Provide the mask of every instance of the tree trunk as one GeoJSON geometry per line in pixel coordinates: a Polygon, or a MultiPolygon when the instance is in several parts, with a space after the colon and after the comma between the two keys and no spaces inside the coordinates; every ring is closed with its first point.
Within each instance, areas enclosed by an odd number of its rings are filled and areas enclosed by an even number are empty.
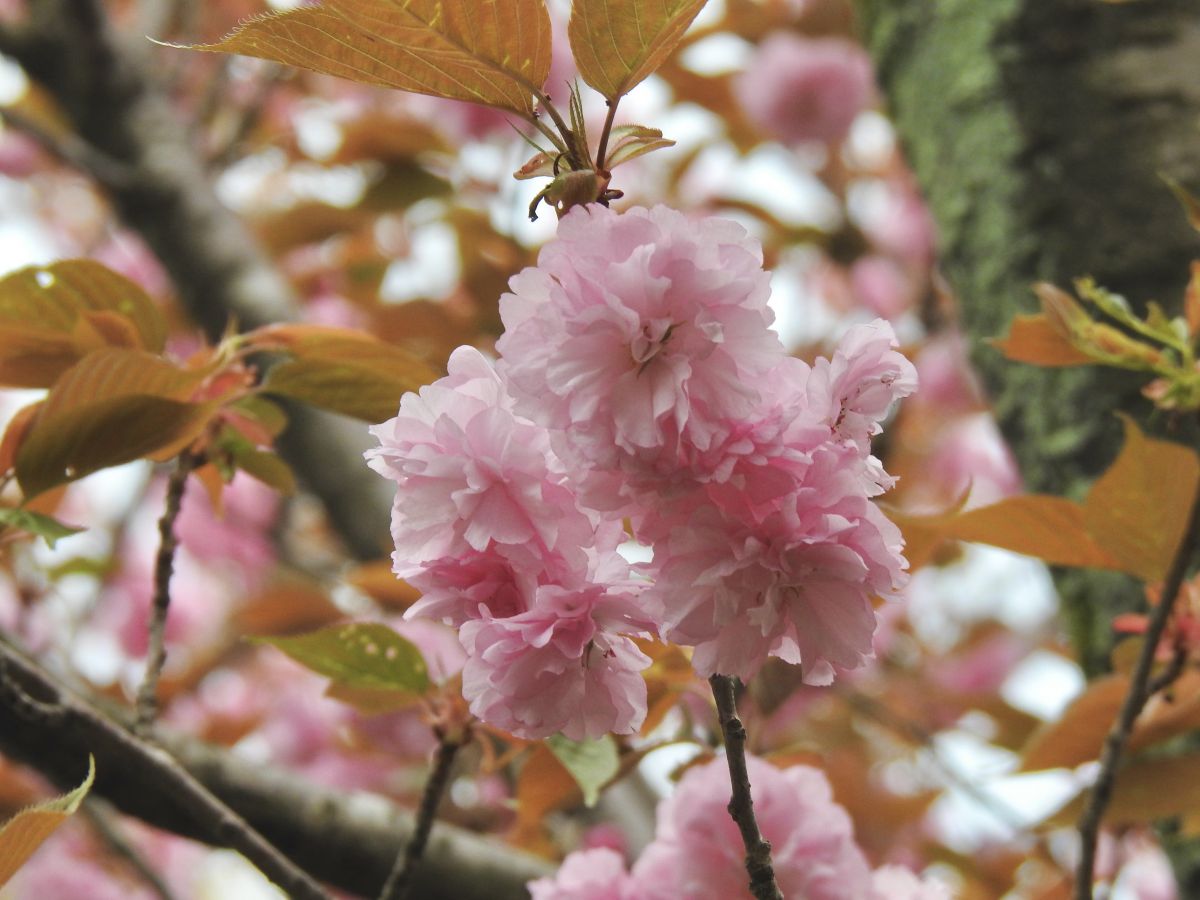
{"type": "MultiPolygon", "coordinates": [[[[859,0],[860,17],[890,112],[938,225],[942,270],[958,297],[977,366],[1030,489],[1079,496],[1117,453],[1120,429],[1113,412],[1124,409],[1160,432],[1171,424],[1151,417],[1138,392],[1145,377],[1097,367],[1053,371],[1007,362],[983,339],[1004,334],[1013,315],[1037,308],[1029,286],[1040,279],[1063,285],[1088,274],[1138,307],[1157,299],[1170,311],[1177,308],[1198,243],[1179,204],[1159,176],[1166,174],[1195,190],[1200,184],[1200,6],[1193,0],[1119,4],[1088,0],[941,0],[859,0]]],[[[1142,603],[1140,586],[1120,574],[1058,572],[1066,622],[1088,672],[1105,668],[1114,611],[1142,603]]],[[[1200,896],[1190,890],[1198,868],[1183,866],[1184,896],[1200,896]]],[[[1172,436],[1195,443],[1194,427],[1172,436]]]]}

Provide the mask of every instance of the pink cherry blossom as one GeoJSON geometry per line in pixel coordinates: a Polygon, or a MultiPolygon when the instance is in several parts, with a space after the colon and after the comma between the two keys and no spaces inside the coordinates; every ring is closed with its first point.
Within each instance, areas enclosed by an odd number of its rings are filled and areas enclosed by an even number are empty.
{"type": "MultiPolygon", "coordinates": [[[[755,813],[764,836],[771,844],[776,878],[784,897],[808,900],[838,900],[867,896],[871,877],[865,857],[854,841],[852,821],[844,809],[833,801],[830,785],[821,770],[799,765],[782,771],[755,757],[746,758],[755,813]]],[[[674,794],[660,805],[655,839],[631,870],[643,900],[664,900],[685,897],[695,900],[739,900],[751,897],[743,861],[744,849],[737,827],[725,809],[731,793],[726,759],[719,758],[690,770],[680,782],[674,794]]]]}
{"type": "Polygon", "coordinates": [[[855,118],[870,102],[873,90],[873,75],[869,58],[860,46],[839,38],[808,38],[788,33],[774,33],[761,43],[751,64],[735,84],[738,97],[749,118],[765,132],[791,144],[809,141],[832,142],[844,138],[855,118]]]}
{"type": "Polygon", "coordinates": [[[475,715],[518,736],[534,740],[559,732],[574,740],[594,738],[610,732],[633,733],[640,727],[646,712],[646,686],[639,673],[652,662],[630,639],[619,634],[646,630],[647,624],[632,595],[608,591],[602,585],[586,585],[572,589],[554,585],[539,586],[530,611],[506,618],[483,617],[465,623],[459,635],[469,655],[463,674],[463,691],[475,715]]]}
{"type": "Polygon", "coordinates": [[[890,326],[878,320],[874,323],[852,327],[843,338],[831,358],[819,358],[814,365],[807,387],[810,403],[816,409],[825,407],[824,418],[839,438],[852,441],[865,451],[869,448],[869,439],[880,432],[882,421],[895,401],[916,391],[917,371],[904,356],[894,350],[898,343],[890,326]]]}
{"type": "Polygon", "coordinates": [[[609,848],[597,848],[570,854],[553,877],[544,877],[528,884],[532,900],[639,900],[642,895],[635,880],[631,878],[620,855],[609,848]]]}
{"type": "MultiPolygon", "coordinates": [[[[597,206],[577,207],[560,222],[558,239],[542,249],[538,265],[514,276],[500,306],[507,333],[496,344],[519,411],[552,431],[557,452],[572,466],[572,475],[584,482],[590,473],[621,473],[656,478],[675,467],[679,454],[708,449],[724,431],[725,423],[751,417],[760,399],[754,384],[784,355],[781,343],[769,327],[774,317],[767,306],[768,278],[761,266],[761,252],[736,223],[717,219],[692,220],[666,207],[636,208],[620,214],[597,206]]],[[[615,503],[595,489],[586,495],[593,504],[615,503]]]]}
{"type": "Polygon", "coordinates": [[[656,581],[646,596],[664,638],[696,647],[692,662],[701,675],[734,674],[747,681],[771,655],[803,667],[806,683],[829,684],[835,668],[855,669],[871,656],[875,616],[870,600],[873,594],[892,596],[904,582],[900,532],[865,496],[850,494],[823,508],[793,509],[754,525],[728,518],[709,506],[656,545],[654,561],[646,568],[656,581]]]}
{"type": "Polygon", "coordinates": [[[371,429],[382,445],[366,454],[372,468],[398,483],[392,523],[395,569],[402,578],[419,572],[424,563],[473,551],[482,553],[497,544],[536,560],[555,553],[578,556],[593,541],[594,525],[579,508],[552,453],[545,430],[514,414],[503,383],[489,362],[475,349],[461,346],[449,360],[449,376],[404,397],[397,417],[371,429]]]}

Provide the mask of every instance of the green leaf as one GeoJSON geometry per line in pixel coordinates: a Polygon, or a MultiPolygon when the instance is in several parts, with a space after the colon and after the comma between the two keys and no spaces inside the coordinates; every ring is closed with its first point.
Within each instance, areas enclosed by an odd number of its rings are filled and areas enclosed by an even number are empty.
{"type": "Polygon", "coordinates": [[[425,662],[418,648],[386,625],[375,623],[352,623],[332,626],[297,636],[254,638],[255,641],[275,646],[301,664],[345,687],[376,690],[390,690],[422,695],[429,689],[430,681],[425,662]]]}
{"type": "Polygon", "coordinates": [[[438,374],[420,358],[397,346],[349,332],[301,340],[287,347],[297,358],[279,364],[271,369],[263,385],[263,390],[309,403],[315,406],[374,423],[383,421],[395,416],[402,395],[436,379],[438,374]]]}
{"type": "Polygon", "coordinates": [[[574,0],[568,31],[573,54],[582,79],[612,102],[628,92],[663,64],[682,39],[687,29],[707,0],[657,0],[651,3],[644,0],[574,0]]]}
{"type": "Polygon", "coordinates": [[[559,734],[546,739],[545,744],[573,777],[582,791],[585,804],[590,807],[595,805],[601,788],[617,774],[619,769],[619,754],[610,734],[595,740],[573,741],[559,734]]]}
{"type": "Polygon", "coordinates": [[[551,59],[551,25],[543,0],[329,0],[320,6],[308,6],[248,20],[216,44],[196,45],[190,49],[244,54],[366,83],[499,107],[531,119],[534,113],[532,93],[546,82],[551,59]]]}
{"type": "Polygon", "coordinates": [[[22,508],[0,508],[0,524],[41,536],[53,550],[59,539],[82,532],[85,528],[66,525],[50,516],[22,508]]]}
{"type": "Polygon", "coordinates": [[[180,450],[198,436],[217,408],[217,402],[192,403],[185,400],[205,373],[180,369],[144,351],[111,348],[92,352],[77,363],[58,380],[37,413],[16,454],[15,467],[18,481],[27,498],[99,470],[148,456],[168,456],[180,450]]]}
{"type": "Polygon", "coordinates": [[[254,448],[238,449],[233,457],[236,467],[256,479],[286,496],[294,494],[296,490],[295,476],[290,466],[275,453],[254,448]]]}
{"type": "Polygon", "coordinates": [[[20,868],[33,854],[81,804],[93,784],[95,773],[94,759],[89,755],[88,773],[82,784],[68,794],[23,810],[10,820],[0,832],[0,887],[7,883],[20,868]]]}

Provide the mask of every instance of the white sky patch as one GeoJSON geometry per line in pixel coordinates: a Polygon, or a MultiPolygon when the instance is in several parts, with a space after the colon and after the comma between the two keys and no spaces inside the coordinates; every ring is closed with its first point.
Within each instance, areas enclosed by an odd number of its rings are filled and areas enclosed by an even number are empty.
{"type": "Polygon", "coordinates": [[[4,57],[0,57],[0,105],[7,105],[16,101],[24,94],[28,87],[28,79],[22,69],[15,63],[4,57]]]}
{"type": "Polygon", "coordinates": [[[437,300],[448,296],[457,286],[460,276],[460,263],[457,236],[451,225],[436,221],[428,221],[413,228],[408,258],[394,260],[387,268],[380,290],[380,297],[384,302],[401,303],[419,298],[437,300]]]}
{"type": "Polygon", "coordinates": [[[1032,653],[1015,668],[1001,688],[1001,696],[1015,707],[1046,720],[1058,719],[1069,703],[1084,689],[1085,681],[1082,671],[1076,663],[1060,655],[1043,650],[1037,650],[1032,653]]]}
{"type": "Polygon", "coordinates": [[[947,648],[957,640],[964,625],[994,617],[1007,627],[1021,633],[1031,633],[1042,627],[1054,614],[1057,608],[1056,596],[1048,570],[1041,562],[996,548],[965,543],[963,557],[956,563],[941,567],[924,567],[914,574],[906,593],[914,629],[922,640],[934,647],[947,648]]]}
{"type": "Polygon", "coordinates": [[[292,119],[297,142],[301,150],[312,159],[321,160],[329,158],[340,148],[344,138],[343,130],[337,119],[337,113],[334,106],[321,102],[302,103],[292,119]]]}
{"type": "Polygon", "coordinates": [[[886,164],[895,150],[895,133],[891,124],[881,113],[872,110],[861,113],[854,121],[843,149],[844,158],[850,165],[869,170],[878,170],[886,164]]]}
{"type": "Polygon", "coordinates": [[[754,54],[754,46],[743,38],[726,32],[705,37],[684,49],[680,55],[680,62],[689,69],[701,75],[714,76],[744,69],[754,54]]]}

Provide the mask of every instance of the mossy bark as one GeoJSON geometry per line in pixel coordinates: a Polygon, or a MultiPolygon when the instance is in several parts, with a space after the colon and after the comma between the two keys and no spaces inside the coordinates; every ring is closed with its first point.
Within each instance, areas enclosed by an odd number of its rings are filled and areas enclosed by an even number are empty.
{"type": "MultiPolygon", "coordinates": [[[[1152,428],[1163,428],[1140,399],[1141,376],[1096,368],[1047,370],[1006,362],[984,339],[1004,334],[1013,315],[1037,308],[1029,286],[1042,279],[1064,285],[1086,274],[1138,304],[1156,298],[1170,309],[1178,303],[1199,243],[1160,173],[1200,188],[1200,7],[1192,0],[1112,5],[1094,0],[942,0],[931,4],[899,0],[860,0],[861,19],[890,112],[938,224],[942,270],[960,301],[965,329],[972,338],[973,356],[1030,488],[1078,497],[1115,456],[1121,434],[1114,410],[1129,410],[1152,428]]],[[[1121,576],[1062,572],[1059,577],[1068,624],[1082,660],[1091,672],[1104,665],[1113,610],[1141,602],[1139,587],[1121,576]]]]}
{"type": "MultiPolygon", "coordinates": [[[[1030,489],[1079,497],[1116,454],[1121,435],[1114,411],[1131,411],[1145,426],[1195,443],[1195,428],[1157,418],[1140,398],[1141,376],[1096,367],[1050,370],[1008,363],[984,339],[1004,334],[1013,315],[1037,309],[1030,285],[1042,279],[1064,286],[1085,274],[1139,306],[1152,299],[1177,310],[1192,259],[1200,255],[1200,242],[1160,175],[1169,175],[1194,190],[1200,189],[1200,5],[1193,0],[1117,4],[1088,0],[859,0],[864,37],[876,60],[885,99],[938,226],[942,272],[958,297],[977,366],[1030,489]]],[[[1066,621],[1084,666],[1092,673],[1105,668],[1114,612],[1142,603],[1140,584],[1117,574],[1073,571],[1056,573],[1066,621]]],[[[1185,862],[1177,856],[1186,896],[1200,896],[1199,867],[1185,862]]]]}

